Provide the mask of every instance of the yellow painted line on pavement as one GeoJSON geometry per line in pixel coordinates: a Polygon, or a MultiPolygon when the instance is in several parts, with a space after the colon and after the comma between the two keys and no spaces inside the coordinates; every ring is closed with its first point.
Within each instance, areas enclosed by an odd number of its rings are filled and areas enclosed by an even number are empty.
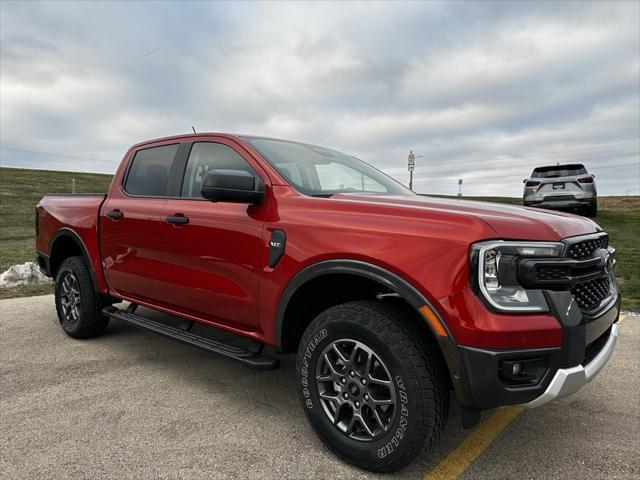
{"type": "Polygon", "coordinates": [[[461,444],[424,477],[424,480],[453,480],[458,478],[469,466],[495,439],[523,409],[520,407],[507,407],[498,409],[488,418],[479,425],[463,440],[461,444]]]}

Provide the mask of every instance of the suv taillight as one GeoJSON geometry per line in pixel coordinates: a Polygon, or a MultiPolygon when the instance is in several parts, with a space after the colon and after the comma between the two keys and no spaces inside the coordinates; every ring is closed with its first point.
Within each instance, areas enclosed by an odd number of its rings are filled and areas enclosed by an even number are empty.
{"type": "Polygon", "coordinates": [[[593,183],[593,177],[584,177],[577,180],[581,183],[593,183]]]}
{"type": "Polygon", "coordinates": [[[539,185],[541,183],[538,181],[527,181],[526,183],[526,187],[534,187],[539,185]]]}

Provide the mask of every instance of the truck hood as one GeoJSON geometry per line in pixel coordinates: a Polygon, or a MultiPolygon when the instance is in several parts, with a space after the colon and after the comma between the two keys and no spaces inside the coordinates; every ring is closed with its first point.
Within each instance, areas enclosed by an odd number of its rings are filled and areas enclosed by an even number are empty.
{"type": "Polygon", "coordinates": [[[554,241],[568,237],[599,232],[601,228],[594,222],[586,218],[571,214],[534,208],[494,203],[420,196],[371,195],[353,194],[336,194],[332,198],[422,210],[428,218],[429,211],[436,211],[453,215],[462,215],[471,216],[483,222],[496,232],[496,238],[530,240],[539,240],[554,241]]]}

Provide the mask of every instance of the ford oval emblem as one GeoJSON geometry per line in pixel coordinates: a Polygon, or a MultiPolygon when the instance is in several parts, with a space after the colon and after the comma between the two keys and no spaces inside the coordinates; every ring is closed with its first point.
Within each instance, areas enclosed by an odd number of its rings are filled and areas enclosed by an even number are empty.
{"type": "Polygon", "coordinates": [[[610,253],[607,253],[604,258],[603,261],[604,264],[603,267],[606,274],[610,274],[612,270],[613,265],[613,261],[612,257],[610,253]]]}

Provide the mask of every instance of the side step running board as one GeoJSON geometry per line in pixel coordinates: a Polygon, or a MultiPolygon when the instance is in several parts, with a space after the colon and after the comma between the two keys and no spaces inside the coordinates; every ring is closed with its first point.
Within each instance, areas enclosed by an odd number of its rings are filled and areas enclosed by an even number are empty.
{"type": "Polygon", "coordinates": [[[263,344],[253,341],[248,348],[244,349],[189,332],[188,329],[181,329],[146,318],[133,312],[136,308],[123,310],[110,306],[103,309],[103,313],[111,318],[127,322],[138,327],[147,329],[159,334],[183,341],[190,344],[241,362],[252,368],[260,370],[271,370],[279,368],[279,360],[261,354],[263,344]]]}

